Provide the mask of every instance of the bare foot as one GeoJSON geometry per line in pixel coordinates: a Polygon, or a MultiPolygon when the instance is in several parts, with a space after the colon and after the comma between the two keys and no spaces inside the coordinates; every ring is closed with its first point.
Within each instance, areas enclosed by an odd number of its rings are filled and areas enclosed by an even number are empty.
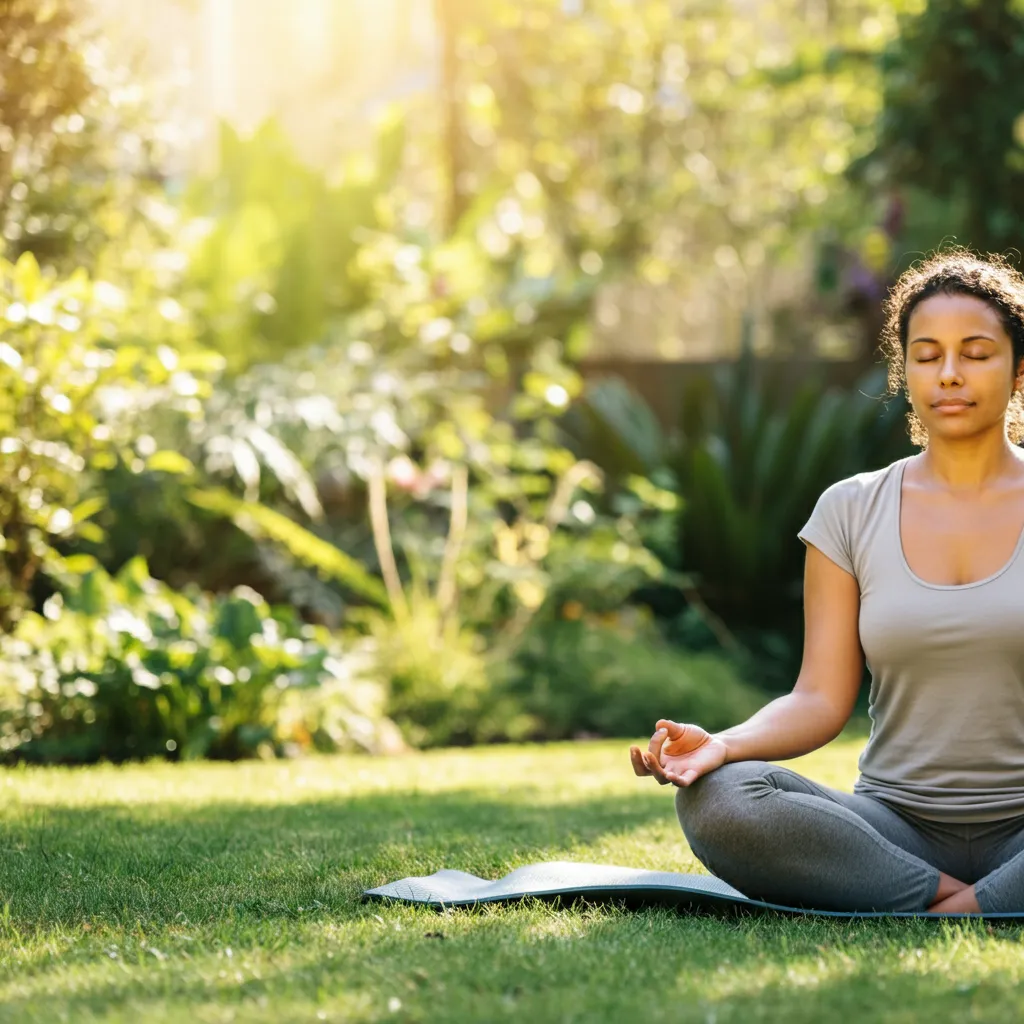
{"type": "Polygon", "coordinates": [[[968,884],[957,879],[945,873],[940,872],[940,879],[938,888],[933,898],[933,905],[938,903],[959,892],[964,889],[968,888],[968,884]]]}
{"type": "Polygon", "coordinates": [[[981,913],[981,909],[976,899],[974,886],[972,885],[961,889],[947,898],[938,900],[929,907],[927,912],[939,914],[952,913],[964,913],[977,914],[981,913]]]}

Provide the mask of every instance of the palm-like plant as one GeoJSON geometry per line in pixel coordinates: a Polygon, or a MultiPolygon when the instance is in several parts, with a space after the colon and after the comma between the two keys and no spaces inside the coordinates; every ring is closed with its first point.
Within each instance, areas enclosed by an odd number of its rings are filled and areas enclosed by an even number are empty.
{"type": "Polygon", "coordinates": [[[664,434],[648,404],[618,379],[595,382],[564,426],[577,455],[595,460],[612,480],[623,480],[631,474],[661,475],[677,488],[682,500],[676,513],[675,553],[661,552],[674,569],[690,574],[706,604],[735,628],[773,625],[788,619],[799,596],[803,549],[796,536],[823,490],[839,478],[882,466],[908,452],[902,399],[883,402],[884,369],[873,369],[848,390],[823,387],[819,380],[807,378],[788,399],[769,385],[757,359],[748,349],[735,364],[717,367],[710,376],[692,379],[682,395],[678,430],[664,434]]]}

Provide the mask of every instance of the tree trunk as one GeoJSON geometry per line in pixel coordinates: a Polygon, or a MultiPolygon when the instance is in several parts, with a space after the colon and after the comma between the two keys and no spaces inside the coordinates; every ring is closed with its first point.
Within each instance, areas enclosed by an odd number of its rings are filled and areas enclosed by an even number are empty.
{"type": "Polygon", "coordinates": [[[458,75],[457,46],[460,21],[458,14],[458,0],[434,0],[434,11],[441,47],[440,101],[443,130],[444,159],[446,166],[447,192],[443,217],[445,235],[453,231],[465,210],[465,196],[462,189],[463,162],[462,157],[462,114],[458,92],[458,75]]]}

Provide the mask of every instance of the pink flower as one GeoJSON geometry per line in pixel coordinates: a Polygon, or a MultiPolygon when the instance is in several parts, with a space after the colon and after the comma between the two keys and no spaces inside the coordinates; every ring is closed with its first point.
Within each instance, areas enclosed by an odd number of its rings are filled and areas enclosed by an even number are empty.
{"type": "Polygon", "coordinates": [[[442,460],[435,460],[426,471],[422,469],[405,454],[391,459],[387,467],[387,478],[393,485],[418,499],[422,499],[438,486],[447,483],[450,478],[450,465],[442,460]]]}
{"type": "Polygon", "coordinates": [[[387,465],[386,475],[388,480],[401,490],[411,492],[417,488],[422,474],[419,468],[407,455],[401,455],[391,459],[387,465]]]}

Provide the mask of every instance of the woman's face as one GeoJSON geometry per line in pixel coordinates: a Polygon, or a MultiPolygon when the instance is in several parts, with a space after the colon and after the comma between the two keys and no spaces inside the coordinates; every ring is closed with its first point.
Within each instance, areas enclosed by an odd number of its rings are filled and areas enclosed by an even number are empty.
{"type": "Polygon", "coordinates": [[[1016,375],[1024,374],[1024,359],[1014,368],[1012,343],[995,308],[983,299],[964,294],[936,294],[917,304],[909,318],[905,369],[911,404],[930,436],[959,437],[971,436],[991,429],[1003,422],[1016,375]]]}

